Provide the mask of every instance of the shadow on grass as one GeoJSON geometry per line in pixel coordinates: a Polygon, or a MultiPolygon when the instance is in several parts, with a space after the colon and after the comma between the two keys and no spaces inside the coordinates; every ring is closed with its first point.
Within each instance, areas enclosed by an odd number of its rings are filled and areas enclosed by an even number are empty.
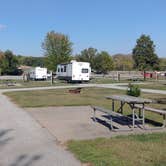
{"type": "Polygon", "coordinates": [[[153,126],[160,127],[164,124],[161,123],[150,119],[145,118],[145,123],[147,123],[153,126]]]}

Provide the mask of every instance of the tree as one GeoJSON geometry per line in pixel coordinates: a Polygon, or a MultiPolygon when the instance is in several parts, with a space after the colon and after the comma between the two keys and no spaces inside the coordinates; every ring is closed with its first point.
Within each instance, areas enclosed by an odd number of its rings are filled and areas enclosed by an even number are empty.
{"type": "Polygon", "coordinates": [[[152,70],[157,68],[158,66],[158,58],[155,52],[155,46],[153,42],[150,37],[151,36],[142,35],[141,36],[137,41],[135,48],[133,50],[133,58],[135,63],[135,67],[141,70],[152,70]]]}
{"type": "Polygon", "coordinates": [[[161,71],[165,71],[166,69],[166,58],[160,58],[159,61],[159,67],[161,71]]]}
{"type": "Polygon", "coordinates": [[[56,33],[53,31],[49,32],[48,32],[43,43],[42,44],[42,48],[44,49],[45,53],[44,53],[46,58],[45,61],[46,67],[51,70],[56,71],[56,68],[58,64],[67,62],[71,59],[70,58],[72,51],[72,44],[69,39],[69,37],[65,35],[60,33],[56,33]]]}
{"type": "Polygon", "coordinates": [[[33,66],[34,67],[38,66],[43,67],[44,65],[44,61],[45,57],[39,57],[25,56],[18,55],[17,58],[19,65],[33,66]]]}
{"type": "Polygon", "coordinates": [[[1,50],[0,53],[0,75],[2,74],[3,66],[4,58],[4,54],[1,50]]]}
{"type": "Polygon", "coordinates": [[[84,49],[83,52],[82,50],[80,54],[76,56],[76,60],[85,62],[89,62],[91,66],[92,69],[94,69],[94,62],[97,55],[97,49],[91,47],[87,49],[84,49]]]}
{"type": "Polygon", "coordinates": [[[101,73],[105,74],[113,69],[113,61],[111,56],[106,51],[102,51],[100,54],[99,52],[95,59],[94,67],[97,72],[101,72],[101,73]]]}
{"type": "Polygon", "coordinates": [[[129,71],[133,69],[134,63],[132,56],[132,55],[117,54],[113,56],[114,66],[115,70],[123,70],[121,71],[129,70],[129,71]]]}
{"type": "Polygon", "coordinates": [[[16,56],[11,52],[13,51],[8,50],[6,51],[2,54],[1,52],[0,65],[0,66],[2,74],[16,74],[18,73],[18,69],[17,68],[18,62],[16,56]]]}
{"type": "MultiPolygon", "coordinates": [[[[158,63],[159,61],[157,55],[155,53],[155,46],[153,42],[150,37],[151,36],[147,36],[143,34],[143,36],[142,34],[138,40],[137,38],[137,40],[135,48],[134,47],[132,54],[133,52],[133,58],[135,63],[135,67],[139,69],[139,70],[143,70],[144,72],[144,74],[146,70],[153,70],[158,68],[158,63]]],[[[144,75],[144,80],[145,78],[145,74],[144,75]]]]}

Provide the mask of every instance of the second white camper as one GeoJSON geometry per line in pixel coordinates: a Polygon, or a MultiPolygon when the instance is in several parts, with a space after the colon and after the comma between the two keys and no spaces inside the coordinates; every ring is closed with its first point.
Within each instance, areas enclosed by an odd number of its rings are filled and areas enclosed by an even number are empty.
{"type": "Polygon", "coordinates": [[[86,62],[82,62],[72,61],[70,63],[64,64],[60,64],[57,66],[57,70],[56,75],[57,73],[57,78],[69,81],[70,82],[79,82],[88,81],[90,80],[90,76],[91,70],[90,63],[86,62]]]}
{"type": "Polygon", "coordinates": [[[47,78],[47,68],[35,67],[31,69],[30,68],[29,75],[30,79],[35,80],[46,80],[47,78]]]}

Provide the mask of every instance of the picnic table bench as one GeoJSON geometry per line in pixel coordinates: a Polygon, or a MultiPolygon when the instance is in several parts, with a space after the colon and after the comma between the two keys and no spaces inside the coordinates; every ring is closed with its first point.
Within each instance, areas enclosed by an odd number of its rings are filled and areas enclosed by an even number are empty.
{"type": "MultiPolygon", "coordinates": [[[[166,126],[166,111],[159,109],[148,107],[144,107],[144,110],[147,111],[153,112],[158,114],[163,115],[163,125],[160,127],[157,128],[165,128],[166,126]]],[[[140,109],[142,109],[142,106],[137,104],[136,103],[135,108],[140,109]]],[[[151,127],[151,129],[152,129],[152,128],[151,127]]]]}
{"type": "MultiPolygon", "coordinates": [[[[116,129],[114,127],[113,119],[114,117],[119,118],[123,118],[121,117],[125,118],[123,117],[127,118],[127,117],[119,113],[113,111],[109,109],[106,109],[102,107],[96,106],[91,106],[94,112],[93,117],[93,118],[95,122],[97,121],[96,116],[96,111],[102,112],[108,115],[108,123],[110,127],[111,130],[116,131],[116,129]]],[[[120,130],[125,130],[126,132],[126,129],[122,129],[120,130]]]]}
{"type": "Polygon", "coordinates": [[[106,109],[101,107],[96,106],[92,106],[92,107],[94,111],[93,118],[95,122],[97,121],[96,118],[96,111],[99,111],[105,113],[109,115],[109,117],[108,121],[110,126],[112,130],[114,129],[113,126],[112,116],[122,116],[120,114],[115,112],[111,110],[106,109]]]}

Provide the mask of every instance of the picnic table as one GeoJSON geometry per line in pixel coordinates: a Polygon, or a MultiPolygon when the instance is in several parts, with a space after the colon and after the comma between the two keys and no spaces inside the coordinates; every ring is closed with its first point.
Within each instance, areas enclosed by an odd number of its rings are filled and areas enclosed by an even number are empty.
{"type": "Polygon", "coordinates": [[[144,110],[145,104],[148,104],[152,102],[151,100],[138,97],[136,97],[125,95],[112,95],[110,96],[106,96],[107,99],[111,99],[112,101],[112,111],[115,111],[115,101],[119,101],[120,102],[120,106],[117,111],[118,112],[122,114],[123,114],[123,108],[125,104],[128,104],[132,111],[132,127],[134,130],[136,122],[137,121],[142,122],[143,128],[145,128],[145,108],[144,110]],[[137,112],[136,105],[140,105],[141,106],[139,110],[139,114],[137,114],[137,112]]]}

